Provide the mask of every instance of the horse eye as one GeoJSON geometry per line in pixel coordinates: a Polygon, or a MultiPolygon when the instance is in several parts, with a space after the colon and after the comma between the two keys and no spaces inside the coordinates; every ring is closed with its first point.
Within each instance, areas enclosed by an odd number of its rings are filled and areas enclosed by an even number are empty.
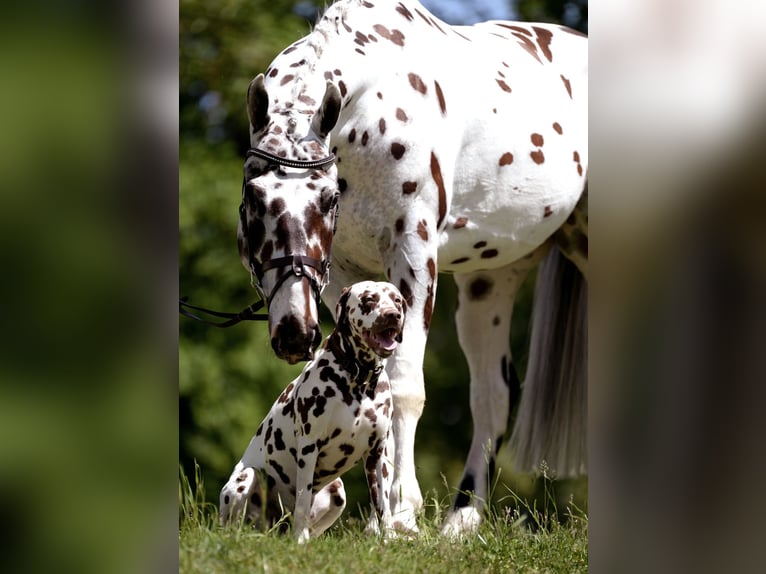
{"type": "Polygon", "coordinates": [[[255,178],[261,176],[264,172],[263,166],[258,163],[254,160],[250,160],[244,164],[244,172],[245,180],[248,181],[255,178]]]}
{"type": "Polygon", "coordinates": [[[339,197],[339,192],[328,187],[322,188],[321,197],[321,203],[322,209],[325,214],[330,212],[335,209],[338,203],[339,197]]]}

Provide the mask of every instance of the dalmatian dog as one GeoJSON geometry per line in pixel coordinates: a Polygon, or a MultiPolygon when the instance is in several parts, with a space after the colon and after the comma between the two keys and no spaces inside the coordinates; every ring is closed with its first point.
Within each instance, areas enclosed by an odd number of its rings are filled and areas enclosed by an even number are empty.
{"type": "Polygon", "coordinates": [[[401,341],[406,304],[399,290],[390,283],[363,281],[343,290],[336,309],[336,327],[298,377],[288,385],[273,405],[220,493],[220,521],[224,524],[244,519],[257,527],[276,525],[287,511],[293,511],[293,533],[301,544],[321,534],[335,522],[345,508],[345,493],[340,476],[362,459],[364,463],[373,511],[368,530],[392,534],[393,525],[389,501],[391,473],[385,450],[391,424],[392,398],[385,362],[401,341]]]}

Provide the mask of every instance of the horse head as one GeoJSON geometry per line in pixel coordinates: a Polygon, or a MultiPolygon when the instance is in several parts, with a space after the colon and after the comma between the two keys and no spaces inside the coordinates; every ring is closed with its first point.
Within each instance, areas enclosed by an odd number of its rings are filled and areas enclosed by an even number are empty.
{"type": "Polygon", "coordinates": [[[318,310],[321,291],[327,283],[339,195],[334,156],[327,151],[327,139],[338,118],[341,100],[337,87],[328,82],[324,97],[318,109],[309,110],[291,106],[278,108],[276,99],[270,104],[262,73],[252,81],[248,90],[247,106],[251,127],[251,145],[244,167],[244,177],[238,229],[238,244],[241,260],[268,304],[271,344],[277,356],[292,364],[313,358],[313,351],[321,341],[318,310]]]}

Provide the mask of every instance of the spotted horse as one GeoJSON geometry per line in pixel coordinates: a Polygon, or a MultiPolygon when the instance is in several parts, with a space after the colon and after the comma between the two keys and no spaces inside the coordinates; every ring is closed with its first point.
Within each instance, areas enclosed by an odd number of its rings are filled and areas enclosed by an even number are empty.
{"type": "Polygon", "coordinates": [[[416,517],[423,503],[414,458],[415,432],[425,401],[423,358],[437,290],[437,273],[452,274],[458,288],[457,333],[469,367],[473,438],[457,495],[442,532],[455,537],[474,531],[481,521],[497,454],[507,432],[513,405],[519,404],[510,441],[518,468],[533,471],[543,463],[560,477],[585,472],[587,196],[587,37],[565,27],[547,24],[492,21],[465,27],[445,24],[415,1],[340,0],[326,10],[310,33],[285,49],[250,84],[246,98],[252,139],[245,164],[238,241],[241,260],[268,303],[270,341],[277,356],[291,363],[310,359],[321,338],[318,323],[319,297],[333,311],[345,285],[382,276],[400,289],[409,309],[403,331],[404,341],[387,363],[394,404],[389,452],[395,454],[390,499],[395,528],[417,533],[416,517]],[[516,294],[529,271],[539,264],[527,367],[523,389],[513,365],[508,337],[516,294]]]}

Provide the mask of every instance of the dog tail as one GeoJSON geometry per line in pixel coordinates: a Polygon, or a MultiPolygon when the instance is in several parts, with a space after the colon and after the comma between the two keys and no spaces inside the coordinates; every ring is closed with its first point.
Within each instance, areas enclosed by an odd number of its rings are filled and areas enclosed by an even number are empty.
{"type": "Polygon", "coordinates": [[[511,441],[518,468],[523,471],[538,471],[546,466],[557,476],[575,476],[585,473],[587,453],[587,284],[584,277],[574,264],[563,256],[557,247],[553,246],[541,264],[538,272],[531,326],[530,350],[527,371],[511,441]]]}

